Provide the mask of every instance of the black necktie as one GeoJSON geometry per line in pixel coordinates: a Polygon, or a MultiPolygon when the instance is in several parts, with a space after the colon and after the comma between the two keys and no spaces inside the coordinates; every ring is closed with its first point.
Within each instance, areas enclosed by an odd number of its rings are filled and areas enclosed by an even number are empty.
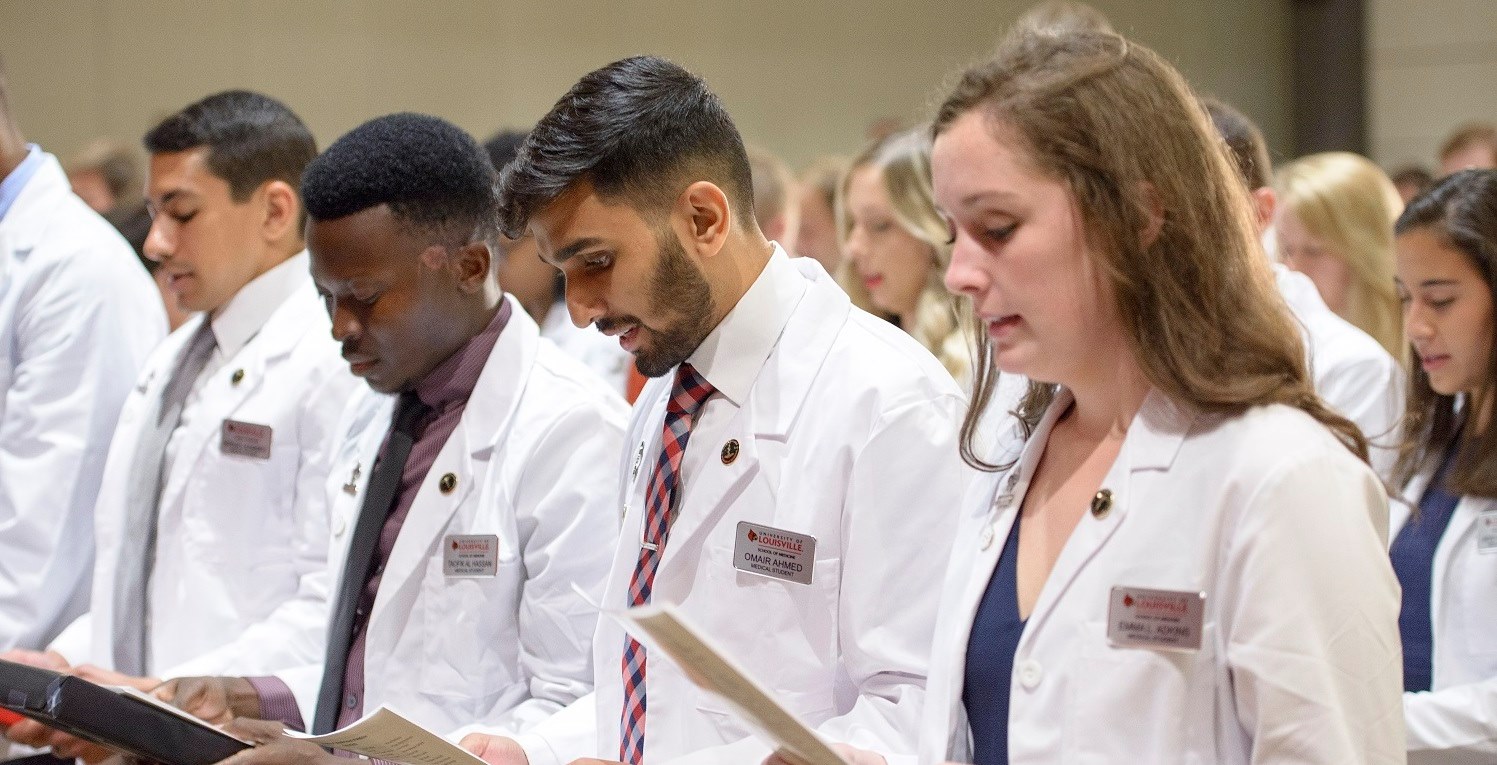
{"type": "Polygon", "coordinates": [[[377,551],[382,530],[397,497],[404,468],[416,438],[417,424],[432,410],[421,402],[415,393],[408,391],[400,395],[385,447],[372,469],[363,506],[357,519],[342,577],[327,638],[327,650],[322,681],[312,731],[321,734],[332,732],[338,719],[349,650],[352,642],[355,613],[368,580],[370,566],[377,551]]]}

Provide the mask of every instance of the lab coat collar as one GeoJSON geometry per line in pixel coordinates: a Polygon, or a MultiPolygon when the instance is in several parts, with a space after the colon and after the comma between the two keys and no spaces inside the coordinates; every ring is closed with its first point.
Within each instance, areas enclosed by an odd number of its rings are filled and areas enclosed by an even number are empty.
{"type": "MultiPolygon", "coordinates": [[[[21,191],[4,218],[0,220],[0,238],[5,240],[8,247],[21,256],[28,253],[46,230],[46,225],[37,225],[37,221],[47,221],[51,219],[50,209],[61,202],[63,197],[71,195],[71,188],[66,176],[55,156],[42,152],[42,163],[21,191]]],[[[73,199],[77,204],[82,205],[81,200],[73,199]]]]}
{"type": "MultiPolygon", "coordinates": [[[[456,428],[441,449],[420,489],[392,550],[380,589],[400,587],[419,579],[434,541],[471,493],[479,492],[479,501],[497,488],[489,484],[488,468],[482,463],[506,436],[530,377],[539,343],[539,328],[510,295],[504,298],[511,303],[511,318],[494,346],[456,428]],[[442,493],[438,476],[452,473],[457,487],[450,493],[442,493]]],[[[371,641],[378,639],[373,626],[386,618],[378,597],[371,618],[371,641]]],[[[380,437],[365,442],[377,449],[389,422],[389,407],[381,407],[387,414],[376,422],[385,423],[380,437]]],[[[361,488],[357,501],[363,501],[361,488]]]]}
{"type": "Polygon", "coordinates": [[[759,374],[806,288],[806,283],[782,248],[776,243],[770,259],[754,282],[727,315],[687,360],[716,389],[717,393],[740,407],[744,404],[759,374]]]}
{"type": "Polygon", "coordinates": [[[309,281],[309,254],[304,250],[255,278],[239,290],[211,319],[212,330],[219,350],[225,359],[231,359],[258,333],[268,324],[271,317],[300,289],[305,288],[309,281]]]}

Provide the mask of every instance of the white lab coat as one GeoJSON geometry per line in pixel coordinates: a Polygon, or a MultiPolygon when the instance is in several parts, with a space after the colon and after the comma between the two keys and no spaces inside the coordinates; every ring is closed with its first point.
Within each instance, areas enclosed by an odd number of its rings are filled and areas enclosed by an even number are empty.
{"type": "Polygon", "coordinates": [[[92,515],[110,441],[124,400],[148,355],[167,333],[165,314],[157,288],[120,234],[72,193],[67,179],[55,157],[46,156],[0,224],[0,358],[0,648],[42,648],[87,608],[93,553],[92,515]]]}
{"type": "MultiPolygon", "coordinates": [[[[957,430],[966,402],[948,372],[923,348],[897,328],[856,308],[816,261],[775,255],[765,270],[777,278],[804,281],[804,289],[740,408],[718,396],[705,405],[729,407],[726,433],[693,432],[684,460],[690,464],[693,450],[708,451],[699,474],[688,473],[653,585],[653,602],[673,602],[792,712],[829,738],[886,751],[913,751],[936,603],[932,595],[946,567],[956,505],[972,473],[957,457],[957,430]],[[733,566],[737,525],[744,520],[816,538],[813,582],[807,586],[738,571],[733,566]],[[730,465],[718,457],[730,437],[741,449],[730,465]]],[[[693,685],[670,659],[656,653],[648,657],[645,761],[758,762],[770,752],[722,700],[693,685]]],[[[598,676],[595,693],[518,739],[533,765],[557,765],[581,756],[618,757],[623,690],[620,670],[625,634],[614,620],[600,620],[593,647],[598,676]]],[[[640,547],[647,483],[657,454],[673,373],[650,382],[637,401],[629,430],[619,498],[624,528],[602,603],[609,608],[624,607],[640,547]]]]}
{"type": "MultiPolygon", "coordinates": [[[[1404,694],[1409,762],[1421,765],[1457,765],[1497,762],[1497,553],[1481,553],[1478,548],[1477,522],[1486,514],[1497,514],[1497,499],[1462,496],[1437,547],[1431,576],[1432,658],[1432,691],[1404,694]]],[[[1433,465],[1410,481],[1403,496],[1415,502],[1423,495],[1435,470],[1433,465]]],[[[1392,505],[1393,534],[1397,534],[1410,517],[1410,507],[1397,501],[1392,505]]]]}
{"type": "MultiPolygon", "coordinates": [[[[612,491],[628,406],[590,371],[539,337],[537,325],[510,296],[512,311],[456,427],[433,464],[402,527],[383,574],[367,628],[364,712],[388,703],[419,724],[445,735],[477,722],[514,734],[589,692],[593,680],[589,640],[599,615],[574,587],[596,598],[619,532],[612,491]],[[444,574],[444,543],[448,535],[498,535],[498,576],[455,579],[444,574]],[[451,494],[440,491],[441,479],[450,474],[456,481],[451,494]]],[[[364,389],[350,404],[328,486],[333,527],[330,560],[334,598],[375,459],[389,428],[395,398],[364,389]]],[[[278,674],[294,692],[304,721],[312,723],[322,676],[321,655],[316,665],[278,674]]]]}
{"type": "MultiPolygon", "coordinates": [[[[256,675],[320,659],[327,613],[327,510],[325,493],[334,428],[358,382],[349,372],[330,333],[330,321],[306,270],[301,271],[295,292],[280,305],[251,340],[201,385],[194,415],[177,435],[179,464],[162,487],[155,563],[150,582],[150,641],[146,671],[160,677],[227,674],[256,675]],[[271,455],[267,460],[222,452],[221,429],[227,419],[271,427],[271,455]]],[[[207,317],[201,313],[174,332],[152,357],[120,415],[95,516],[99,554],[91,609],[52,646],[71,661],[113,666],[116,570],[128,538],[128,491],[138,447],[186,343],[207,317]]]]}
{"type": "MultiPolygon", "coordinates": [[[[1379,479],[1307,415],[1284,406],[1259,407],[1225,421],[1178,406],[1155,390],[1133,421],[1119,456],[1101,485],[1114,493],[1111,511],[1105,517],[1083,516],[1049,575],[1016,650],[1010,694],[1009,759],[1010,763],[1402,763],[1401,663],[1397,630],[1398,586],[1384,553],[1386,501],[1379,479]],[[1107,632],[1110,591],[1117,586],[1206,593],[1202,647],[1193,653],[1113,647],[1107,632]]],[[[970,761],[971,742],[962,699],[965,659],[973,619],[1055,420],[1070,399],[1064,391],[1049,410],[1012,470],[977,482],[963,506],[958,541],[942,599],[920,747],[920,762],[970,761]]]]}
{"type": "Polygon", "coordinates": [[[1279,292],[1300,324],[1306,342],[1310,368],[1316,391],[1331,408],[1354,422],[1369,440],[1369,462],[1384,481],[1390,480],[1400,437],[1398,425],[1403,414],[1405,377],[1401,365],[1372,337],[1334,313],[1325,303],[1312,281],[1304,275],[1275,262],[1273,266],[1279,292]]]}

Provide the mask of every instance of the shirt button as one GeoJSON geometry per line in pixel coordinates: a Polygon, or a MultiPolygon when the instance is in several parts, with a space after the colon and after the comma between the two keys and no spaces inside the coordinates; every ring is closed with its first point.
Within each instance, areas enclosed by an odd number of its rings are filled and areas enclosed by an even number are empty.
{"type": "Polygon", "coordinates": [[[1032,659],[1027,659],[1020,666],[1019,679],[1022,686],[1028,690],[1033,690],[1039,683],[1042,678],[1043,672],[1041,665],[1036,661],[1032,659]]]}
{"type": "Polygon", "coordinates": [[[355,709],[358,705],[358,696],[353,693],[346,694],[345,705],[346,707],[351,710],[355,709]]]}

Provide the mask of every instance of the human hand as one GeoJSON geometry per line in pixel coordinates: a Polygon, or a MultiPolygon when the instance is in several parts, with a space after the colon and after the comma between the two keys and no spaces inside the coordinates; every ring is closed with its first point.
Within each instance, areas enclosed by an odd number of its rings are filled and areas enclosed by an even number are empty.
{"type": "Polygon", "coordinates": [[[529,765],[528,757],[518,743],[511,738],[474,732],[467,735],[460,741],[459,746],[491,765],[529,765]]]}
{"type": "MultiPolygon", "coordinates": [[[[875,752],[855,748],[845,744],[838,743],[831,745],[831,749],[845,762],[849,765],[887,765],[886,759],[881,755],[875,752]]],[[[802,761],[783,749],[773,754],[765,760],[764,765],[803,765],[802,761]]]]}
{"type": "Polygon", "coordinates": [[[154,678],[133,676],[105,669],[92,664],[84,664],[76,667],[72,670],[75,675],[96,684],[110,686],[123,686],[130,687],[143,692],[149,692],[161,685],[161,680],[154,678]]]}
{"type": "Polygon", "coordinates": [[[224,725],[223,730],[255,745],[221,761],[220,765],[346,765],[350,761],[331,754],[318,745],[311,742],[284,736],[284,727],[278,722],[254,719],[238,718],[224,725]]]}
{"type": "Polygon", "coordinates": [[[259,719],[261,713],[259,696],[254,687],[247,679],[238,677],[188,677],[169,680],[150,691],[158,698],[172,704],[192,715],[216,725],[224,725],[237,718],[259,719]]]}

